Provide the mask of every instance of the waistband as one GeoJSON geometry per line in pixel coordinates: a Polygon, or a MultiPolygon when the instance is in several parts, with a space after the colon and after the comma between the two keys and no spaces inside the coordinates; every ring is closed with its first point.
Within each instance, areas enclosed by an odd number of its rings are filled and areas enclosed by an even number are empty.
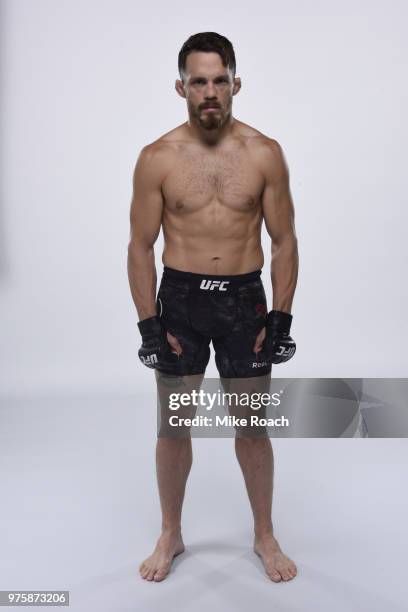
{"type": "Polygon", "coordinates": [[[220,292],[225,292],[245,284],[259,279],[261,275],[261,270],[259,269],[248,273],[235,275],[215,275],[187,272],[178,270],[164,266],[163,275],[162,280],[171,279],[187,282],[190,287],[202,291],[220,292]]]}

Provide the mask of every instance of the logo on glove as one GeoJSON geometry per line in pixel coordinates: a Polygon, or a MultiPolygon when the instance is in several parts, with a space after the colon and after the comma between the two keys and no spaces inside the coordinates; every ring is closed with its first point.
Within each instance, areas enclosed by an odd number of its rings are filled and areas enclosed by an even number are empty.
{"type": "Polygon", "coordinates": [[[139,355],[140,359],[143,363],[145,365],[149,367],[153,366],[158,363],[158,359],[156,354],[153,354],[146,357],[142,355],[139,355]]]}
{"type": "Polygon", "coordinates": [[[296,346],[291,346],[287,347],[280,345],[275,352],[276,357],[277,356],[283,357],[286,359],[284,360],[289,360],[294,354],[296,350],[296,346]]]}

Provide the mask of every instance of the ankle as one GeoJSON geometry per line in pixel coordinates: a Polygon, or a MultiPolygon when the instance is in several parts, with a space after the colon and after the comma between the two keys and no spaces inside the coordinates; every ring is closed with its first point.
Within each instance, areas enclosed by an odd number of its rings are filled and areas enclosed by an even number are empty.
{"type": "Polygon", "coordinates": [[[254,528],[254,534],[256,539],[260,539],[267,536],[273,536],[273,528],[272,524],[266,524],[268,525],[256,526],[254,528]]]}
{"type": "Polygon", "coordinates": [[[181,525],[177,524],[162,524],[162,535],[181,535],[181,525]]]}

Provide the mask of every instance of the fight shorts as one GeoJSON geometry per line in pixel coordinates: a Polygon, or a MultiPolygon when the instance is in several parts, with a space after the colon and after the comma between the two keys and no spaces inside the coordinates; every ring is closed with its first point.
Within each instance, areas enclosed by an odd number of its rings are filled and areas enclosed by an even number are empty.
{"type": "Polygon", "coordinates": [[[213,275],[192,273],[176,270],[165,266],[156,301],[156,311],[165,329],[177,338],[182,348],[182,354],[178,356],[169,350],[163,355],[162,364],[157,370],[166,374],[180,376],[204,373],[210,357],[210,346],[211,340],[214,348],[216,365],[220,376],[228,378],[243,378],[263,376],[271,372],[271,364],[252,351],[256,338],[265,325],[267,314],[267,303],[260,270],[244,274],[234,275],[213,275]]]}

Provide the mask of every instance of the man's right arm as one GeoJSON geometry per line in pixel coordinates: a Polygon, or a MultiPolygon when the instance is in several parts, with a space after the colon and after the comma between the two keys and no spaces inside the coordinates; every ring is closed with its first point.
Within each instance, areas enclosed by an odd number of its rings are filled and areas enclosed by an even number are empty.
{"type": "Polygon", "coordinates": [[[156,315],[156,287],[157,279],[154,255],[154,244],[159,234],[162,219],[163,201],[161,187],[163,176],[163,164],[160,159],[161,155],[153,143],[143,148],[138,158],[133,175],[133,192],[130,210],[130,237],[128,247],[128,254],[127,265],[129,282],[132,296],[140,321],[156,315]]]}

